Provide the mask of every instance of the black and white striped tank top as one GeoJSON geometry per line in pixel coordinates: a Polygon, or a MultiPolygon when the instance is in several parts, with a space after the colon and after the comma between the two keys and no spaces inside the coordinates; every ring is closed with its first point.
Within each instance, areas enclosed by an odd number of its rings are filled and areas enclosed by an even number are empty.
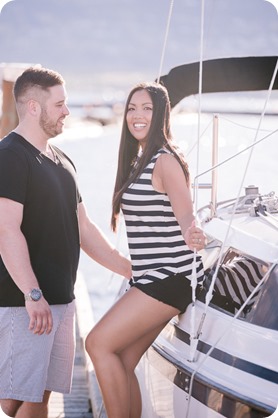
{"type": "MultiPolygon", "coordinates": [[[[192,273],[193,253],[186,244],[183,238],[180,227],[175,217],[167,194],[157,192],[152,185],[152,174],[157,158],[163,153],[167,153],[170,151],[164,149],[160,149],[133,184],[130,185],[122,197],[122,204],[121,206],[125,221],[129,248],[132,265],[133,281],[145,284],[162,279],[174,274],[182,272],[190,281],[192,277],[192,273]]],[[[196,261],[197,281],[203,280],[203,268],[201,257],[197,254],[196,261]]]]}

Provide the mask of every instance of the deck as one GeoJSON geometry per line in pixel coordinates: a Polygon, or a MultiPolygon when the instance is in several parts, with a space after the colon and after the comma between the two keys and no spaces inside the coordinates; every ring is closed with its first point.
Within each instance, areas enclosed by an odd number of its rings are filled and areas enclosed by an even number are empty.
{"type": "Polygon", "coordinates": [[[72,390],[70,394],[64,395],[56,393],[52,393],[50,401],[48,418],[107,418],[106,414],[103,409],[102,400],[92,364],[84,348],[84,341],[94,322],[91,304],[85,283],[82,277],[78,277],[76,287],[76,344],[76,352],[74,369],[72,390]]]}
{"type": "Polygon", "coordinates": [[[74,369],[72,390],[71,394],[65,395],[53,392],[51,396],[49,412],[49,418],[92,418],[91,405],[89,396],[89,392],[85,366],[84,356],[81,338],[77,328],[77,343],[75,361],[74,369]]]}

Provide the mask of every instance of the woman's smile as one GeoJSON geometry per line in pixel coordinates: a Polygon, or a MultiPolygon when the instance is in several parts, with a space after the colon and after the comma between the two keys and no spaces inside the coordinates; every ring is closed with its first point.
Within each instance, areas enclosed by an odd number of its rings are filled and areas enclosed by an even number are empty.
{"type": "Polygon", "coordinates": [[[150,96],[148,92],[144,90],[138,90],[132,96],[129,104],[127,113],[126,118],[128,128],[133,137],[138,140],[141,144],[144,143],[148,135],[151,123],[153,110],[153,104],[150,96]]]}

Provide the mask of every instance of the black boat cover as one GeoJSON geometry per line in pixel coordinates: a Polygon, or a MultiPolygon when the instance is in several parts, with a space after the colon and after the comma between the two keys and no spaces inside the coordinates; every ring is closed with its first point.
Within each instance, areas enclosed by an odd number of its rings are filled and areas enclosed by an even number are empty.
{"type": "MultiPolygon", "coordinates": [[[[263,56],[261,57],[253,57],[225,58],[203,61],[202,76],[202,93],[246,91],[268,90],[272,79],[278,57],[276,56],[263,56]]],[[[167,75],[161,76],[160,83],[166,87],[168,91],[172,108],[184,98],[191,95],[199,93],[199,82],[200,62],[194,63],[186,64],[173,68],[167,75]]],[[[278,89],[278,77],[277,75],[272,89],[278,89]]]]}

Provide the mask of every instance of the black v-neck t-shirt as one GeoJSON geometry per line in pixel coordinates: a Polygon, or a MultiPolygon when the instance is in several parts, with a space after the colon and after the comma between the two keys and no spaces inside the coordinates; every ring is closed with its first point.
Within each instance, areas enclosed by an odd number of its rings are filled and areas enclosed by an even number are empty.
{"type": "MultiPolygon", "coordinates": [[[[55,157],[55,162],[43,155],[40,151],[18,134],[12,132],[0,142],[0,196],[18,202],[23,205],[23,218],[21,228],[27,243],[32,267],[45,297],[49,304],[63,304],[70,303],[74,298],[74,286],[79,261],[80,245],[77,208],[81,200],[76,181],[76,170],[71,160],[57,147],[52,146],[55,157]]],[[[25,306],[23,294],[12,280],[0,256],[0,306],[25,306]]]]}

